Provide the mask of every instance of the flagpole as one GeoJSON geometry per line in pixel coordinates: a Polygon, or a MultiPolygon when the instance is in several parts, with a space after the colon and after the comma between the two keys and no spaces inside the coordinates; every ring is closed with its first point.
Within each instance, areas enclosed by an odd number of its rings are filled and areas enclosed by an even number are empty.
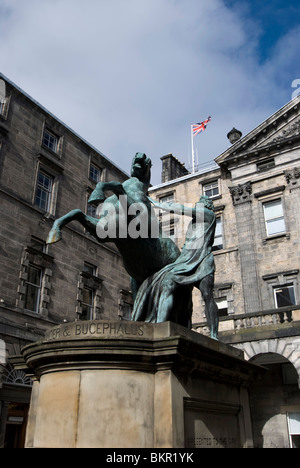
{"type": "Polygon", "coordinates": [[[196,172],[195,171],[195,156],[194,151],[193,134],[193,125],[191,125],[191,140],[192,156],[192,173],[196,172]]]}

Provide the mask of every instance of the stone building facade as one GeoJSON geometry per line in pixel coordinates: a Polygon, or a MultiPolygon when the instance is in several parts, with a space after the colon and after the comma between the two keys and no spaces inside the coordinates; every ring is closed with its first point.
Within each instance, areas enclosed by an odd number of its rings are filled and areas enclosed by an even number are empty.
{"type": "Polygon", "coordinates": [[[63,230],[63,238],[58,244],[46,245],[46,239],[55,219],[76,208],[93,215],[93,208],[87,205],[88,198],[98,181],[117,180],[123,182],[129,176],[5,77],[0,75],[1,91],[0,102],[0,330],[0,447],[22,444],[30,393],[30,384],[25,374],[14,369],[13,362],[24,345],[42,338],[46,330],[59,323],[90,319],[124,319],[130,305],[129,278],[123,267],[122,259],[113,244],[98,244],[78,223],[72,223],[63,230]]]}
{"type": "MultiPolygon", "coordinates": [[[[62,242],[48,246],[44,243],[55,219],[75,208],[94,215],[93,208],[87,206],[87,199],[99,180],[124,180],[129,176],[5,77],[0,75],[0,399],[0,446],[17,447],[22,445],[31,390],[30,382],[18,361],[21,348],[30,342],[41,339],[50,327],[76,320],[99,319],[129,319],[131,303],[129,278],[124,269],[120,255],[113,244],[98,244],[79,224],[73,223],[64,228],[62,242]]],[[[299,240],[300,220],[300,97],[297,97],[244,137],[236,129],[228,134],[232,143],[224,153],[192,174],[171,154],[163,157],[162,183],[150,189],[149,194],[153,199],[194,205],[203,194],[213,198],[217,222],[214,249],[216,268],[214,292],[220,315],[220,340],[244,351],[246,358],[265,367],[269,372],[251,388],[250,396],[255,447],[300,447],[300,393],[299,389],[300,367],[300,288],[299,284],[300,246],[299,240]]],[[[159,213],[164,230],[182,247],[189,219],[159,213]]],[[[201,294],[194,290],[193,330],[208,334],[201,294]]]]}
{"type": "MultiPolygon", "coordinates": [[[[214,250],[216,268],[214,293],[220,315],[220,340],[243,350],[247,359],[263,365],[270,370],[264,379],[253,386],[251,396],[253,409],[254,441],[256,447],[299,447],[300,439],[300,239],[300,100],[298,96],[244,137],[235,129],[227,135],[232,144],[210,164],[206,164],[197,172],[172,180],[165,173],[161,184],[150,189],[150,195],[153,199],[194,205],[202,195],[208,195],[213,199],[217,222],[214,250]],[[237,139],[232,138],[233,134],[237,134],[237,139]]],[[[200,294],[196,289],[194,297],[193,328],[201,333],[208,334],[205,318],[204,305],[200,294]]],[[[165,228],[181,246],[185,240],[180,219],[166,215],[165,228]]],[[[164,167],[168,167],[164,156],[164,167]]]]}

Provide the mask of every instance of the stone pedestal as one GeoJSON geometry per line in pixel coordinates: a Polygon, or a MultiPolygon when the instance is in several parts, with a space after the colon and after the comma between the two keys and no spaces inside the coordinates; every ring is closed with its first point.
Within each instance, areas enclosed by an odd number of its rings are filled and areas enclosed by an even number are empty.
{"type": "Polygon", "coordinates": [[[64,324],[50,330],[43,341],[25,347],[22,352],[27,365],[35,376],[26,439],[26,448],[131,448],[252,447],[252,435],[247,388],[261,369],[245,361],[241,351],[169,322],[160,324],[102,321],[90,321],[64,324]]]}

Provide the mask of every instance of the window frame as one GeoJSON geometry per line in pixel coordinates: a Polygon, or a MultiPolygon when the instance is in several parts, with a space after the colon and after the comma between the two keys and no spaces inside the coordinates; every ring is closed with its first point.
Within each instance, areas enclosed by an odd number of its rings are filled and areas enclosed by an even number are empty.
{"type": "Polygon", "coordinates": [[[102,169],[96,164],[92,161],[90,162],[89,173],[89,180],[95,184],[99,183],[101,181],[102,175],[102,169]],[[95,179],[91,174],[93,169],[94,170],[96,171],[94,172],[98,172],[98,178],[95,179]]]}
{"type": "Polygon", "coordinates": [[[92,189],[88,189],[87,191],[86,200],[86,213],[87,215],[92,217],[95,218],[99,217],[97,214],[97,213],[99,206],[100,205],[93,204],[89,204],[88,201],[91,195],[93,190],[92,189]]]}
{"type": "Polygon", "coordinates": [[[120,292],[119,301],[119,311],[118,313],[120,320],[129,321],[131,320],[131,316],[133,308],[133,299],[132,292],[124,289],[123,288],[120,292]]]}
{"type": "Polygon", "coordinates": [[[30,268],[39,271],[40,274],[39,279],[39,284],[32,283],[28,280],[28,276],[25,281],[25,285],[26,291],[24,301],[24,309],[30,312],[36,313],[40,313],[41,297],[42,290],[43,272],[43,268],[41,268],[33,264],[29,264],[27,270],[27,276],[30,268]],[[37,289],[37,295],[35,301],[35,309],[33,310],[26,307],[27,299],[29,288],[29,286],[33,287],[37,289]]]}
{"type": "Polygon", "coordinates": [[[257,163],[256,168],[257,166],[257,172],[259,172],[259,173],[268,171],[276,166],[275,159],[276,158],[270,158],[268,159],[257,163]]]}
{"type": "Polygon", "coordinates": [[[97,275],[97,267],[94,265],[90,263],[86,262],[84,262],[83,272],[93,277],[97,275]]]}
{"type": "Polygon", "coordinates": [[[53,193],[55,181],[55,178],[42,168],[39,168],[37,173],[37,177],[35,195],[34,204],[41,210],[47,213],[51,212],[51,208],[53,197],[53,193]],[[46,193],[46,200],[45,207],[43,207],[37,202],[38,196],[38,190],[40,190],[46,193]],[[45,187],[40,187],[40,175],[41,175],[46,178],[48,178],[51,183],[51,188],[47,190],[45,187]]]}
{"type": "Polygon", "coordinates": [[[204,183],[202,185],[203,195],[206,196],[211,199],[216,199],[214,198],[220,197],[220,189],[219,184],[219,180],[218,178],[204,183]],[[208,191],[214,191],[212,190],[217,189],[217,193],[210,195],[207,194],[208,191]]]}
{"type": "Polygon", "coordinates": [[[5,80],[4,81],[1,77],[0,80],[2,87],[1,92],[2,90],[3,94],[4,95],[0,96],[0,117],[5,120],[7,119],[8,112],[11,96],[8,96],[7,93],[7,88],[5,80]]]}
{"type": "Polygon", "coordinates": [[[276,309],[280,309],[282,307],[286,307],[293,306],[297,304],[296,291],[295,285],[292,283],[287,283],[287,284],[276,286],[273,287],[274,299],[275,303],[275,307],[276,309]],[[294,299],[294,304],[290,304],[283,306],[279,306],[278,304],[278,300],[276,292],[280,292],[280,290],[285,289],[290,289],[290,287],[293,291],[294,299]]]}
{"type": "Polygon", "coordinates": [[[263,212],[265,225],[265,229],[267,237],[269,238],[274,236],[283,235],[287,233],[287,229],[285,215],[284,209],[283,202],[282,198],[274,198],[274,199],[262,202],[263,208],[263,212]],[[269,205],[273,204],[276,202],[280,202],[281,209],[282,211],[282,215],[275,216],[268,218],[267,217],[266,207],[269,205]],[[278,220],[282,220],[284,224],[284,230],[279,231],[271,233],[269,231],[268,226],[269,228],[268,223],[271,223],[275,221],[280,221],[278,220]]]}
{"type": "Polygon", "coordinates": [[[84,285],[84,286],[82,289],[82,294],[81,307],[83,310],[83,306],[87,306],[87,307],[89,310],[89,312],[86,318],[82,318],[83,314],[83,312],[82,311],[80,320],[82,321],[86,321],[93,320],[94,316],[94,306],[95,294],[95,290],[92,288],[84,285]],[[84,302],[83,297],[84,290],[85,291],[89,291],[91,294],[91,304],[84,302]]]}
{"type": "MultiPolygon", "coordinates": [[[[175,242],[177,235],[175,223],[175,216],[173,211],[168,212],[163,210],[159,210],[159,216],[158,214],[159,221],[161,224],[164,236],[165,236],[171,239],[175,242]]],[[[159,196],[159,203],[175,203],[175,193],[176,192],[172,191],[159,196]]]]}
{"type": "Polygon", "coordinates": [[[293,446],[293,436],[297,436],[300,437],[300,429],[299,432],[293,432],[292,428],[291,419],[290,415],[295,415],[297,414],[300,421],[300,412],[298,411],[292,411],[287,413],[288,430],[289,436],[290,448],[296,448],[294,447],[293,446]]]}
{"type": "MultiPolygon", "coordinates": [[[[286,287],[290,285],[294,287],[294,292],[296,304],[297,306],[297,301],[300,296],[299,281],[299,268],[294,270],[287,271],[281,272],[276,272],[265,275],[262,278],[266,285],[263,289],[264,293],[263,294],[263,308],[267,310],[268,309],[274,309],[279,310],[276,306],[276,300],[275,296],[274,289],[281,289],[286,287]]],[[[287,306],[292,308],[294,306],[287,306]]]]}
{"type": "Polygon", "coordinates": [[[218,308],[219,313],[219,317],[228,317],[229,313],[228,312],[229,307],[228,300],[227,296],[222,296],[224,297],[215,298],[215,302],[218,308]],[[226,303],[226,307],[221,308],[220,306],[222,303],[226,303]],[[225,311],[227,312],[224,312],[225,311]]]}
{"type": "Polygon", "coordinates": [[[46,126],[43,131],[42,142],[42,146],[53,153],[57,155],[58,155],[59,149],[59,143],[60,137],[46,126]],[[45,136],[46,138],[46,134],[50,137],[49,140],[49,142],[51,137],[54,141],[56,143],[52,146],[53,145],[49,143],[49,144],[44,141],[46,141],[45,136]]]}
{"type": "Polygon", "coordinates": [[[85,321],[90,320],[99,319],[102,312],[101,298],[102,296],[102,283],[103,279],[98,276],[98,268],[93,264],[85,260],[83,268],[79,275],[78,287],[77,300],[76,312],[77,316],[77,320],[81,321],[85,321]],[[84,302],[84,290],[87,290],[91,292],[91,303],[84,302]],[[89,314],[85,317],[83,314],[83,306],[89,307],[89,314]]]}
{"type": "Polygon", "coordinates": [[[216,229],[214,239],[214,243],[212,247],[212,251],[214,252],[216,251],[223,250],[224,248],[224,238],[223,227],[223,223],[222,216],[218,216],[216,219],[216,229]],[[218,223],[220,225],[221,233],[222,234],[216,235],[217,227],[218,223]],[[217,244],[215,243],[217,238],[220,238],[222,242],[220,243],[222,244],[217,244]]]}
{"type": "Polygon", "coordinates": [[[6,96],[2,101],[0,98],[0,115],[2,118],[6,118],[7,114],[8,103],[8,99],[6,96]]]}

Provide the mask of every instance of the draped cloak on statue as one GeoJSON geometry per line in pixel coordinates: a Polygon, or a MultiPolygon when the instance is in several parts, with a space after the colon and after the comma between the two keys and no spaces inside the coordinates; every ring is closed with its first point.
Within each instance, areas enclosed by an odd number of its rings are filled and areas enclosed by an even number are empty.
{"type": "Polygon", "coordinates": [[[134,304],[132,316],[132,321],[139,321],[157,323],[158,309],[161,292],[166,280],[176,282],[176,287],[174,295],[174,309],[169,320],[187,327],[190,323],[192,312],[192,290],[194,286],[198,287],[202,279],[209,275],[215,274],[215,264],[212,252],[212,248],[214,241],[216,222],[216,218],[213,211],[204,207],[204,203],[197,203],[195,209],[198,213],[202,222],[196,222],[196,216],[193,216],[188,228],[185,242],[180,255],[175,262],[168,265],[158,272],[146,279],[139,288],[134,304]]]}

